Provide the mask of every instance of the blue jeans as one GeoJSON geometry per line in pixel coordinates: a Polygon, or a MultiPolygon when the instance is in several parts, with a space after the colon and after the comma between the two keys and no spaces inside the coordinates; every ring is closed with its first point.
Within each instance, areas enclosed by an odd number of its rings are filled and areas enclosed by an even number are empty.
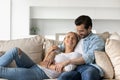
{"type": "Polygon", "coordinates": [[[4,55],[0,57],[0,78],[5,78],[9,80],[41,80],[46,79],[48,78],[46,74],[28,57],[25,53],[21,51],[20,55],[19,52],[19,48],[13,48],[11,49],[4,54],[4,55]],[[13,60],[15,60],[17,67],[15,68],[11,68],[5,67],[10,64],[13,60]]]}
{"type": "Polygon", "coordinates": [[[81,65],[77,67],[74,71],[66,72],[62,73],[59,77],[58,80],[101,80],[101,78],[99,74],[99,70],[96,68],[90,65],[81,65]]]}

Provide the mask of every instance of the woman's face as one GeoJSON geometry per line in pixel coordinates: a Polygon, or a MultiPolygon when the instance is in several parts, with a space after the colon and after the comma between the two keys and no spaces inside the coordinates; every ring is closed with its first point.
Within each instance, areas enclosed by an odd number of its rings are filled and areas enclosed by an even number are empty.
{"type": "Polygon", "coordinates": [[[64,41],[65,46],[67,47],[74,48],[76,46],[77,42],[77,38],[75,33],[71,32],[70,32],[66,34],[64,41]]]}

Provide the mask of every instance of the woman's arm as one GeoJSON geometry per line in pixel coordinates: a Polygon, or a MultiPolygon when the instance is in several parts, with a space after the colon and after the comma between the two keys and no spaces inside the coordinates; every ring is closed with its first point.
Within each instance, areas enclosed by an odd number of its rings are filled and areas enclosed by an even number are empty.
{"type": "Polygon", "coordinates": [[[55,70],[55,66],[56,68],[55,64],[50,64],[52,65],[48,66],[49,69],[54,70],[55,70]]]}
{"type": "Polygon", "coordinates": [[[53,64],[55,55],[57,54],[53,52],[49,53],[49,54],[45,56],[44,60],[41,62],[40,61],[40,65],[46,67],[46,68],[52,64],[53,64]]]}
{"type": "Polygon", "coordinates": [[[43,60],[44,61],[40,62],[40,66],[41,65],[45,67],[47,67],[53,63],[56,53],[57,52],[53,51],[59,48],[56,46],[51,46],[48,50],[47,54],[43,60]]]}
{"type": "Polygon", "coordinates": [[[55,57],[55,50],[59,48],[58,47],[54,45],[55,46],[51,46],[48,50],[43,61],[48,60],[49,60],[50,57],[55,57]],[[53,56],[53,54],[54,54],[54,55],[53,56]]]}

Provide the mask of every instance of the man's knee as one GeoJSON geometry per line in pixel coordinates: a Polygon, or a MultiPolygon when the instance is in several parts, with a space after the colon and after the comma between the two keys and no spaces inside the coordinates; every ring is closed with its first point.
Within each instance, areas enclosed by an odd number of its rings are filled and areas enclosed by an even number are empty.
{"type": "Polygon", "coordinates": [[[63,72],[58,78],[57,80],[68,80],[69,76],[67,72],[63,72]]]}
{"type": "Polygon", "coordinates": [[[68,72],[65,72],[61,74],[57,80],[81,80],[81,78],[80,74],[76,71],[72,71],[68,72]]]}
{"type": "Polygon", "coordinates": [[[83,72],[82,72],[81,76],[82,74],[82,80],[100,80],[101,77],[100,76],[98,69],[97,69],[93,67],[92,67],[87,70],[83,72]]]}

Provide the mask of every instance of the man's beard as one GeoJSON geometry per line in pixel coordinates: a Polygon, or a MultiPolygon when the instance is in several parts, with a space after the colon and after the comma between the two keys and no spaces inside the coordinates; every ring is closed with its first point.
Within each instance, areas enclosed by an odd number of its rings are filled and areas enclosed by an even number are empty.
{"type": "Polygon", "coordinates": [[[87,37],[90,33],[86,33],[86,35],[80,35],[81,40],[82,39],[87,37]]]}

